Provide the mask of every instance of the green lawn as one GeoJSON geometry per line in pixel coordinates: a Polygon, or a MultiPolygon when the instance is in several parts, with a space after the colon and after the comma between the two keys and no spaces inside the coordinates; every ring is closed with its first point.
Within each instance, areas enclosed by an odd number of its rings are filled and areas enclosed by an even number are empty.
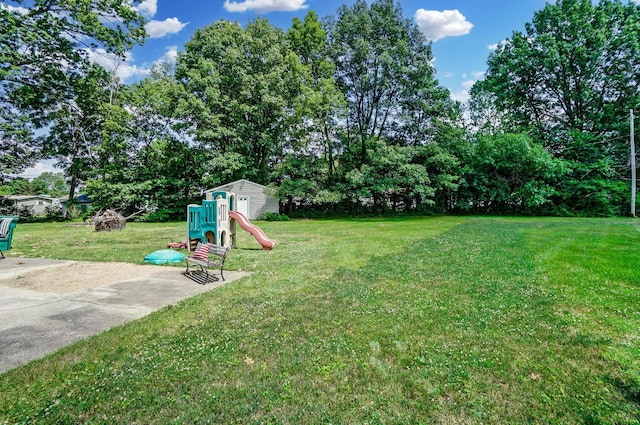
{"type": "MultiPolygon", "coordinates": [[[[278,244],[273,251],[262,251],[246,231],[239,234],[239,249],[231,252],[227,268],[253,271],[252,275],[77,344],[0,376],[0,423],[195,423],[316,424],[602,423],[621,424],[640,423],[640,236],[635,219],[494,218],[443,217],[258,223],[278,244]]],[[[141,262],[144,254],[164,247],[167,241],[184,239],[186,223],[129,225],[122,232],[92,233],[90,228],[39,224],[18,224],[11,255],[87,260],[141,262]]]]}

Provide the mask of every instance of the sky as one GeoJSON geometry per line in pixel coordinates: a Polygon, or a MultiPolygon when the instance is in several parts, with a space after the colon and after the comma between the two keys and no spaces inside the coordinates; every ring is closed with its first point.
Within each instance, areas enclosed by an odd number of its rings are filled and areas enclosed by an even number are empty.
{"type": "MultiPolygon", "coordinates": [[[[512,35],[514,31],[523,31],[525,23],[532,21],[534,13],[544,7],[546,0],[399,0],[405,17],[414,21],[431,43],[435,59],[434,64],[440,84],[448,88],[455,100],[466,101],[471,84],[483,76],[488,56],[498,43],[512,35]]],[[[290,28],[294,16],[302,19],[312,9],[321,18],[331,15],[336,16],[340,5],[352,5],[354,0],[136,0],[135,7],[147,20],[146,28],[148,37],[144,45],[134,47],[124,62],[120,61],[116,64],[105,55],[95,55],[94,59],[109,68],[115,68],[123,83],[132,83],[148,75],[153,65],[163,61],[175,61],[177,54],[190,39],[196,29],[203,28],[221,19],[239,22],[242,26],[259,17],[267,18],[271,24],[284,30],[290,28]]],[[[1,0],[0,7],[23,10],[32,0],[1,0]]],[[[640,0],[631,0],[639,4],[640,0]]]]}
{"type": "MultiPolygon", "coordinates": [[[[399,0],[405,18],[412,19],[431,42],[437,79],[441,85],[449,89],[452,98],[463,102],[468,99],[468,91],[474,83],[484,75],[488,56],[498,43],[512,36],[514,31],[523,31],[526,23],[532,21],[535,12],[544,8],[546,0],[399,0]]],[[[136,8],[148,21],[146,28],[149,37],[143,46],[135,46],[124,61],[115,65],[116,72],[124,83],[132,83],[145,77],[153,66],[163,61],[175,61],[177,54],[190,39],[196,29],[203,28],[221,19],[239,22],[242,26],[260,16],[268,19],[271,24],[284,30],[290,28],[294,16],[302,19],[312,9],[321,18],[336,14],[342,4],[352,5],[352,0],[143,0],[136,3],[136,8]]],[[[24,175],[31,177],[43,171],[52,171],[49,164],[39,164],[36,168],[27,170],[24,175]]],[[[113,63],[102,56],[96,59],[108,67],[114,67],[113,63]]],[[[0,1],[7,7],[17,7],[16,1],[0,1]]]]}
{"type": "MultiPolygon", "coordinates": [[[[467,100],[469,89],[474,82],[482,77],[486,68],[486,61],[492,49],[501,41],[510,37],[514,31],[523,31],[525,23],[531,22],[535,11],[542,9],[545,5],[545,0],[399,0],[406,18],[412,19],[431,42],[435,59],[434,64],[440,84],[449,89],[453,98],[462,101],[467,100]]],[[[354,0],[145,0],[137,5],[138,10],[149,20],[147,27],[148,39],[144,46],[135,46],[125,63],[120,63],[117,70],[124,82],[132,82],[144,77],[155,63],[167,60],[175,60],[177,53],[192,36],[195,31],[221,19],[240,22],[241,26],[258,17],[266,17],[274,26],[287,30],[295,17],[302,19],[312,9],[321,18],[336,14],[342,4],[351,5],[354,0]]]]}

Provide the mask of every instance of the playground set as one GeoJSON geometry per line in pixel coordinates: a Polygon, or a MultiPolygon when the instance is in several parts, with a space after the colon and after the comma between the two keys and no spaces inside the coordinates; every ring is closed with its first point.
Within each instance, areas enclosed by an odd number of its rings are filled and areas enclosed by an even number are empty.
{"type": "Polygon", "coordinates": [[[270,250],[275,246],[276,241],[267,237],[259,227],[251,223],[244,214],[237,210],[236,195],[232,192],[221,192],[213,192],[212,200],[204,200],[201,205],[190,204],[187,208],[187,219],[189,246],[189,250],[193,251],[198,243],[209,243],[225,247],[236,248],[236,224],[251,234],[264,250],[270,250]]]}

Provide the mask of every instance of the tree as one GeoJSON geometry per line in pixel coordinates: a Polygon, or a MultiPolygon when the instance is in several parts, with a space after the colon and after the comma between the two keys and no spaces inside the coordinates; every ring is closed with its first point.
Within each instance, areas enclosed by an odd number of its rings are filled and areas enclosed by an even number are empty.
{"type": "Polygon", "coordinates": [[[107,88],[113,81],[112,76],[100,66],[95,64],[89,64],[83,74],[73,74],[68,77],[64,99],[60,99],[56,108],[50,110],[45,114],[47,120],[51,123],[47,134],[42,137],[43,152],[47,156],[57,159],[58,167],[63,168],[69,178],[69,200],[74,200],[77,185],[86,178],[90,169],[97,165],[95,152],[95,148],[101,143],[105,118],[105,106],[110,100],[107,88]]]}
{"type": "Polygon", "coordinates": [[[328,168],[325,159],[321,156],[313,155],[302,152],[300,153],[292,153],[285,155],[284,159],[273,172],[281,182],[278,186],[277,193],[280,198],[284,201],[284,210],[289,213],[293,210],[295,205],[300,205],[304,207],[309,207],[319,203],[324,203],[324,200],[318,200],[319,196],[326,186],[328,168]]]}
{"type": "Polygon", "coordinates": [[[464,178],[462,165],[462,158],[469,157],[469,144],[466,140],[467,136],[463,130],[446,122],[436,122],[433,128],[433,142],[414,145],[416,150],[414,160],[418,164],[424,165],[429,176],[434,193],[433,197],[434,207],[438,212],[449,212],[456,209],[458,201],[458,190],[464,178]]]}
{"type": "Polygon", "coordinates": [[[489,58],[486,78],[480,84],[493,94],[498,107],[509,112],[514,125],[527,127],[531,123],[542,132],[551,132],[558,129],[569,129],[588,132],[597,135],[609,135],[619,128],[620,116],[624,116],[630,108],[638,104],[640,81],[640,6],[632,3],[624,5],[618,0],[604,0],[595,4],[589,0],[558,0],[556,4],[550,4],[535,14],[532,23],[526,24],[526,33],[515,32],[512,38],[501,44],[489,58]]]}
{"type": "Polygon", "coordinates": [[[62,173],[45,172],[31,181],[37,189],[36,194],[47,194],[53,197],[60,197],[67,193],[68,193],[69,188],[62,173]]]}
{"type": "MultiPolygon", "coordinates": [[[[12,174],[18,174],[28,167],[34,164],[38,158],[38,145],[34,139],[34,129],[28,118],[19,114],[10,105],[5,105],[4,108],[0,104],[0,183],[12,174]]],[[[0,97],[4,96],[0,87],[0,97]]]]}
{"type": "Polygon", "coordinates": [[[353,140],[357,143],[361,164],[368,161],[368,140],[393,136],[394,125],[402,118],[402,105],[408,105],[410,97],[423,90],[430,93],[436,86],[430,45],[414,23],[403,17],[400,5],[394,5],[393,0],[374,0],[370,5],[364,0],[356,0],[351,7],[343,5],[338,11],[338,16],[329,26],[329,36],[333,60],[336,65],[336,79],[348,102],[347,130],[349,143],[353,140]]]}
{"type": "Polygon", "coordinates": [[[9,187],[9,194],[14,195],[32,195],[36,194],[34,185],[27,179],[20,177],[12,179],[8,185],[9,187]]]}
{"type": "Polygon", "coordinates": [[[370,162],[348,172],[346,176],[347,193],[351,193],[351,201],[357,203],[365,200],[371,200],[373,211],[384,212],[389,208],[393,210],[409,210],[423,204],[433,204],[432,198],[435,192],[431,185],[425,165],[415,163],[416,148],[410,147],[404,147],[396,145],[388,145],[382,140],[372,140],[368,148],[372,153],[370,162]]]}
{"type": "Polygon", "coordinates": [[[158,138],[137,152],[127,170],[117,176],[113,175],[104,180],[96,179],[87,182],[87,192],[97,208],[114,208],[127,215],[143,212],[142,219],[153,221],[162,221],[170,219],[184,219],[187,205],[197,201],[201,193],[197,173],[201,168],[188,144],[171,138],[158,138]]]}
{"type": "Polygon", "coordinates": [[[630,200],[628,176],[625,172],[628,159],[617,159],[610,151],[611,145],[621,141],[613,139],[604,143],[591,133],[576,131],[568,131],[567,137],[570,141],[562,154],[572,172],[564,179],[558,181],[557,187],[563,199],[561,212],[569,215],[586,213],[599,216],[622,215],[627,211],[630,200]]]}
{"type": "Polygon", "coordinates": [[[303,86],[302,104],[297,107],[297,112],[305,118],[296,137],[307,140],[311,155],[315,154],[314,150],[320,148],[327,167],[327,172],[315,176],[326,174],[326,184],[331,185],[335,180],[335,157],[339,149],[340,129],[338,122],[344,118],[345,102],[343,93],[338,89],[334,76],[335,72],[335,66],[328,54],[327,35],[314,11],[310,11],[305,17],[304,22],[295,17],[291,27],[287,32],[287,36],[292,48],[299,56],[302,64],[306,65],[309,72],[305,74],[308,80],[303,86]]]}
{"type": "Polygon", "coordinates": [[[7,197],[3,196],[0,196],[0,214],[3,215],[16,215],[17,212],[16,203],[12,200],[7,197]]]}
{"type": "Polygon", "coordinates": [[[291,137],[292,132],[301,118],[295,111],[304,81],[304,70],[299,58],[289,47],[285,34],[280,30],[273,27],[264,19],[257,19],[243,28],[237,23],[221,21],[195,32],[192,38],[185,46],[185,51],[178,56],[176,77],[184,86],[188,96],[185,108],[185,116],[195,130],[195,139],[211,152],[211,160],[218,160],[224,163],[239,161],[232,178],[249,178],[261,183],[267,183],[272,169],[282,158],[282,153],[297,140],[291,137]]]}
{"type": "Polygon", "coordinates": [[[440,87],[432,77],[416,75],[409,83],[401,104],[402,112],[401,119],[394,124],[394,132],[390,142],[403,146],[415,146],[415,162],[426,167],[434,194],[434,207],[443,212],[452,210],[455,204],[453,200],[461,178],[460,157],[465,154],[466,134],[460,123],[462,119],[460,104],[451,100],[448,90],[440,87]]]}
{"type": "Polygon", "coordinates": [[[151,75],[143,80],[114,93],[113,101],[108,104],[109,112],[104,114],[107,119],[103,125],[102,143],[95,149],[97,167],[92,170],[87,186],[87,191],[98,208],[115,208],[127,215],[144,211],[148,220],[183,218],[186,205],[196,201],[204,187],[203,182],[207,168],[204,151],[190,144],[191,139],[186,133],[185,123],[178,118],[179,103],[185,98],[181,86],[175,81],[172,65],[164,64],[153,69],[151,75]]]}
{"type": "Polygon", "coordinates": [[[23,0],[13,0],[0,6],[0,103],[0,141],[2,149],[0,156],[0,179],[6,172],[20,172],[35,161],[34,153],[39,147],[33,136],[33,129],[46,127],[50,122],[49,111],[56,110],[69,91],[69,84],[83,74],[89,60],[89,51],[99,49],[121,56],[134,44],[143,42],[145,37],[144,20],[133,8],[139,1],[106,0],[97,2],[90,0],[37,0],[30,2],[23,0]]]}
{"type": "MultiPolygon", "coordinates": [[[[472,88],[475,104],[503,119],[508,131],[527,131],[540,140],[554,156],[570,161],[574,170],[571,176],[573,180],[589,179],[589,184],[572,187],[579,190],[580,205],[588,209],[589,201],[597,199],[598,187],[607,187],[611,190],[620,185],[608,185],[610,179],[620,180],[627,172],[628,110],[637,107],[640,102],[640,7],[632,2],[624,4],[619,0],[605,0],[595,3],[589,0],[558,0],[535,14],[524,33],[516,32],[489,57],[486,77],[472,88]]],[[[614,203],[625,198],[619,191],[606,196],[614,203]]],[[[574,195],[563,202],[574,204],[576,200],[574,195]]],[[[602,206],[594,206],[597,211],[602,206]]]]}
{"type": "Polygon", "coordinates": [[[567,165],[564,160],[554,159],[544,147],[533,142],[527,134],[504,133],[504,134],[478,136],[466,160],[466,186],[463,191],[467,198],[457,206],[462,209],[470,209],[477,212],[496,213],[500,214],[553,212],[549,204],[558,194],[557,181],[562,179],[567,171],[567,165]]]}

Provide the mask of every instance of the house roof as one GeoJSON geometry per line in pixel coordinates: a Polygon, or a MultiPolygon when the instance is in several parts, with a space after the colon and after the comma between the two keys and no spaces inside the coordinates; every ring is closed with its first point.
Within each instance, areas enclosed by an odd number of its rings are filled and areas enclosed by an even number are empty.
{"type": "Polygon", "coordinates": [[[6,197],[9,198],[7,199],[18,201],[22,201],[32,199],[41,199],[53,201],[53,200],[57,200],[59,198],[54,198],[48,195],[10,195],[6,197]]]}
{"type": "MultiPolygon", "coordinates": [[[[92,202],[90,198],[85,194],[80,194],[76,196],[75,197],[76,202],[83,204],[84,203],[90,203],[92,202]]],[[[60,198],[62,203],[66,203],[68,201],[69,197],[70,196],[66,195],[60,198]]]]}
{"type": "Polygon", "coordinates": [[[210,193],[220,191],[232,185],[235,185],[241,183],[245,183],[251,185],[256,186],[263,189],[267,187],[266,186],[250,181],[246,179],[241,179],[210,189],[203,191],[206,193],[210,193]]]}

